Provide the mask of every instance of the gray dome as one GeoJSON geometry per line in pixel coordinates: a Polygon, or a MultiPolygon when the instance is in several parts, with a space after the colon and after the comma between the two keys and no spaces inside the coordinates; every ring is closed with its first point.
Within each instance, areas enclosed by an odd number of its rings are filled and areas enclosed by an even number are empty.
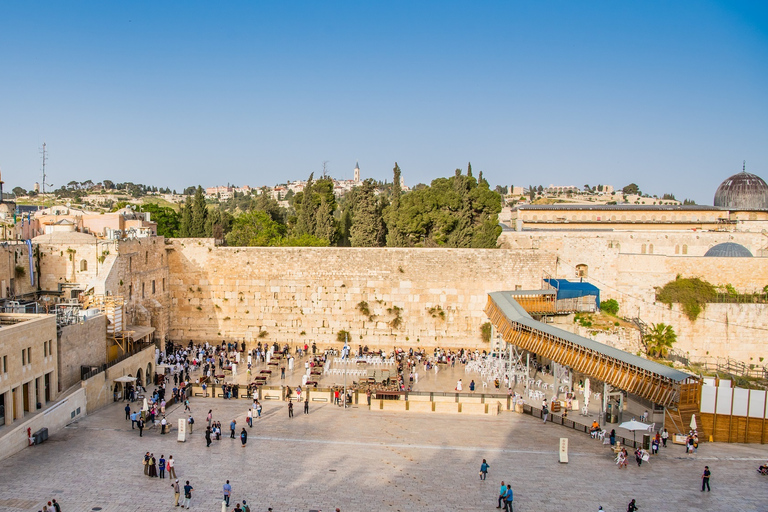
{"type": "Polygon", "coordinates": [[[745,247],[736,243],[727,242],[718,244],[712,247],[705,253],[704,257],[753,257],[752,253],[745,247]]]}
{"type": "Polygon", "coordinates": [[[716,192],[714,198],[714,206],[732,209],[755,210],[768,209],[768,186],[765,181],[756,175],[745,172],[741,172],[730,177],[721,183],[716,192]]]}

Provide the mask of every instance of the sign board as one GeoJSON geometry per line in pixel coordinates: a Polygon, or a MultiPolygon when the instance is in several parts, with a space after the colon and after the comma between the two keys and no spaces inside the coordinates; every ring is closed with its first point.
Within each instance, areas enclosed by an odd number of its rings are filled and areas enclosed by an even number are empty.
{"type": "Polygon", "coordinates": [[[178,421],[178,434],[177,441],[181,442],[185,442],[186,440],[186,430],[187,420],[183,418],[179,418],[178,421]]]}
{"type": "Polygon", "coordinates": [[[560,438],[559,449],[559,463],[568,463],[568,438],[560,438]]]}

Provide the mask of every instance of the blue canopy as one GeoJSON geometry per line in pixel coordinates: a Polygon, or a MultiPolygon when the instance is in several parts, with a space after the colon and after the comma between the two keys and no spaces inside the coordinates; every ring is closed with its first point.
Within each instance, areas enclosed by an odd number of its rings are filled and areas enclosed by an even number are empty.
{"type": "Polygon", "coordinates": [[[573,282],[563,279],[545,279],[546,282],[556,289],[557,293],[557,299],[564,299],[577,298],[587,296],[596,296],[596,306],[599,310],[600,302],[600,293],[599,288],[589,283],[583,282],[573,282]]]}

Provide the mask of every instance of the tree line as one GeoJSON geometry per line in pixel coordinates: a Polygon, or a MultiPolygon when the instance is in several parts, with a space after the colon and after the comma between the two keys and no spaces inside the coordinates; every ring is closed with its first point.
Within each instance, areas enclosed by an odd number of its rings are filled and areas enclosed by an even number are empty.
{"type": "Polygon", "coordinates": [[[333,180],[325,175],[316,180],[311,173],[303,190],[286,197],[291,207],[285,209],[271,196],[263,193],[256,196],[235,196],[220,204],[207,204],[202,187],[197,187],[193,196],[188,197],[178,213],[171,208],[147,204],[141,209],[152,213],[152,219],[158,223],[158,234],[167,237],[211,237],[223,240],[230,246],[297,246],[494,248],[501,231],[497,218],[501,210],[501,195],[491,188],[480,172],[476,179],[469,164],[465,175],[460,168],[450,178],[437,178],[428,185],[417,185],[411,192],[403,193],[400,186],[400,167],[395,163],[392,183],[381,183],[369,178],[340,198],[335,197],[333,180]]]}

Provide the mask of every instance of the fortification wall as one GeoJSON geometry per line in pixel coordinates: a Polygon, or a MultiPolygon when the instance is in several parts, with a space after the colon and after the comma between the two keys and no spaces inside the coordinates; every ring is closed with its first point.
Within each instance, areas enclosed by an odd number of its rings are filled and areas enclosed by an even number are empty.
{"type": "Polygon", "coordinates": [[[99,366],[106,363],[106,335],[107,319],[105,315],[100,314],[85,321],[70,325],[62,326],[58,331],[58,360],[59,380],[61,389],[67,389],[81,381],[81,366],[99,366]]]}
{"type": "Polygon", "coordinates": [[[489,291],[539,287],[544,272],[554,272],[555,254],[528,249],[518,250],[347,248],[240,248],[214,247],[210,240],[176,239],[170,242],[171,339],[179,340],[214,341],[224,339],[236,339],[299,343],[315,341],[322,344],[335,342],[338,330],[350,331],[350,343],[384,347],[417,345],[462,347],[481,345],[480,326],[487,320],[483,312],[489,291]],[[367,301],[370,314],[364,314],[357,305],[367,301]]]}

